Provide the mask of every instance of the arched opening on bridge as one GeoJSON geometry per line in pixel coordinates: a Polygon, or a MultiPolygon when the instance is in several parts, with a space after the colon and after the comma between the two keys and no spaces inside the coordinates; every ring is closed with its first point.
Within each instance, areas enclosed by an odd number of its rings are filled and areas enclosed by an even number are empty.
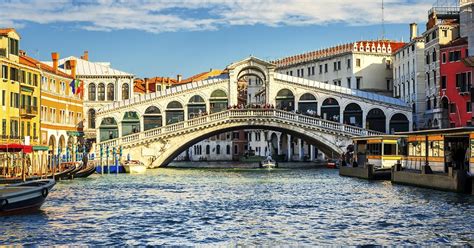
{"type": "Polygon", "coordinates": [[[115,88],[113,83],[109,83],[107,86],[107,101],[114,101],[115,97],[114,99],[115,93],[115,88]]]}
{"type": "Polygon", "coordinates": [[[100,138],[100,142],[112,139],[118,138],[118,126],[116,120],[112,117],[107,117],[102,120],[102,121],[99,127],[100,138]]]}
{"type": "Polygon", "coordinates": [[[145,111],[144,116],[143,114],[144,124],[144,131],[160,127],[162,126],[162,116],[161,112],[159,108],[155,106],[149,106],[145,111]]]}
{"type": "Polygon", "coordinates": [[[294,106],[295,98],[293,92],[288,89],[282,89],[277,93],[276,100],[276,108],[287,111],[292,111],[294,110],[294,106]]]}
{"type": "Polygon", "coordinates": [[[298,102],[298,111],[303,114],[312,116],[316,116],[318,114],[317,112],[318,106],[316,97],[312,94],[308,93],[304,93],[300,98],[298,102]]]}
{"type": "Polygon", "coordinates": [[[237,101],[238,105],[250,105],[254,104],[257,105],[264,104],[266,101],[265,97],[266,81],[266,76],[264,72],[259,68],[255,66],[248,66],[241,69],[237,74],[237,88],[238,94],[237,101]]]}
{"type": "Polygon", "coordinates": [[[93,109],[89,109],[88,112],[88,128],[95,129],[95,121],[96,111],[93,109]]]}
{"type": "Polygon", "coordinates": [[[398,113],[391,117],[389,127],[390,125],[390,133],[392,134],[395,132],[404,132],[409,131],[409,123],[408,119],[404,114],[398,113]]]}
{"type": "Polygon", "coordinates": [[[183,107],[181,103],[177,101],[172,101],[167,105],[166,114],[166,125],[173,124],[179,122],[184,121],[184,111],[183,107]]]}
{"type": "Polygon", "coordinates": [[[321,107],[321,114],[322,118],[327,120],[334,121],[338,122],[340,117],[340,108],[339,104],[337,100],[333,98],[328,98],[326,99],[325,99],[321,107]]]}
{"type": "Polygon", "coordinates": [[[122,120],[122,136],[124,136],[135,133],[140,132],[140,122],[139,117],[137,113],[133,111],[129,111],[124,113],[124,116],[122,120]]]}
{"type": "Polygon", "coordinates": [[[373,130],[385,133],[386,131],[386,117],[383,111],[377,108],[374,108],[369,111],[367,115],[366,120],[367,129],[373,130]]]}
{"type": "Polygon", "coordinates": [[[190,98],[190,99],[187,106],[188,110],[188,119],[192,119],[203,115],[207,113],[206,106],[206,104],[204,100],[201,96],[197,95],[195,95],[190,98]]]}
{"type": "Polygon", "coordinates": [[[226,93],[222,90],[216,90],[212,92],[209,100],[210,102],[210,114],[219,112],[224,111],[227,109],[228,105],[228,98],[226,93]]]}
{"type": "Polygon", "coordinates": [[[346,106],[343,115],[343,123],[349,125],[357,126],[358,127],[362,127],[362,118],[363,118],[362,114],[362,110],[360,106],[358,104],[354,103],[350,103],[350,104],[346,106]]]}

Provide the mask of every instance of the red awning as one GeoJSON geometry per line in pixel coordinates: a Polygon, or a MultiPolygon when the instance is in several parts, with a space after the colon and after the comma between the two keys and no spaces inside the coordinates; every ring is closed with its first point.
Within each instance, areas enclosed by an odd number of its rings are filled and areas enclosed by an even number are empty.
{"type": "Polygon", "coordinates": [[[0,144],[0,151],[3,152],[18,152],[22,151],[25,153],[31,153],[33,149],[32,150],[32,146],[19,144],[0,144]]]}

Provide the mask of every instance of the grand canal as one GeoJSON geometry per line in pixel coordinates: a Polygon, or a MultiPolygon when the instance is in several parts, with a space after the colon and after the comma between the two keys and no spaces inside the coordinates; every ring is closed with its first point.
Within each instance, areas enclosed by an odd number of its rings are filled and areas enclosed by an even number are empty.
{"type": "Polygon", "coordinates": [[[49,245],[57,244],[100,245],[283,245],[345,244],[357,245],[380,244],[396,244],[453,245],[474,244],[474,196],[448,193],[405,186],[393,185],[389,182],[369,182],[362,180],[339,177],[336,170],[320,169],[278,169],[271,171],[251,169],[158,169],[149,171],[146,175],[96,175],[84,180],[65,181],[58,183],[39,213],[21,216],[0,217],[0,244],[49,245]]]}

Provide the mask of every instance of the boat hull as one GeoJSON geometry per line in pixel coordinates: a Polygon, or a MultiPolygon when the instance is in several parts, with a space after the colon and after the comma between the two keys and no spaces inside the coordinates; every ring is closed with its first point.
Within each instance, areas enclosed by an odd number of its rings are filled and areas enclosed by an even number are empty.
{"type": "MultiPolygon", "coordinates": [[[[114,174],[112,173],[117,173],[117,169],[118,169],[118,173],[125,173],[125,170],[123,166],[121,165],[117,166],[113,165],[110,166],[103,166],[103,173],[109,173],[114,174]]],[[[97,166],[96,168],[96,172],[100,174],[102,173],[102,166],[97,166]]]]}
{"type": "Polygon", "coordinates": [[[55,180],[38,180],[29,182],[10,185],[0,188],[0,215],[9,215],[13,214],[26,213],[36,211],[42,206],[51,189],[55,186],[55,180]]]}
{"type": "Polygon", "coordinates": [[[125,168],[126,173],[135,174],[141,174],[146,173],[147,167],[143,165],[131,165],[133,166],[124,165],[124,170],[125,168]]]}

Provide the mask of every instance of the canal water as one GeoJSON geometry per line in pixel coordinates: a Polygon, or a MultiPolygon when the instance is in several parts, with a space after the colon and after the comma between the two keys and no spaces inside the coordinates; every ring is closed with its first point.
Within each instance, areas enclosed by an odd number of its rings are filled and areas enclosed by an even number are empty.
{"type": "Polygon", "coordinates": [[[147,175],[94,175],[88,179],[59,182],[39,213],[20,216],[0,217],[0,244],[47,245],[71,244],[76,245],[233,245],[322,245],[326,244],[359,245],[417,244],[422,245],[459,245],[474,244],[474,196],[394,185],[389,182],[372,182],[356,179],[339,177],[336,170],[322,169],[276,169],[271,171],[256,169],[157,169],[148,171],[147,175]]]}

